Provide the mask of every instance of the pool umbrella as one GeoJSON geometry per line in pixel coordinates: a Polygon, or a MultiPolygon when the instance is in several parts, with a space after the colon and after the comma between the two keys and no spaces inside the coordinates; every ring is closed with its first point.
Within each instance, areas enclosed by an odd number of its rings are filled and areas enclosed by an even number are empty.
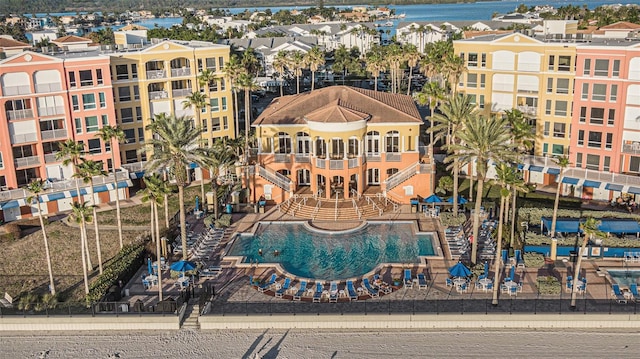
{"type": "Polygon", "coordinates": [[[199,204],[200,201],[199,196],[196,196],[195,199],[195,211],[199,211],[199,206],[200,202],[199,204]]]}
{"type": "Polygon", "coordinates": [[[148,257],[148,262],[147,260],[148,267],[148,271],[149,275],[152,275],[154,273],[152,267],[152,262],[150,257],[148,257]]]}
{"type": "Polygon", "coordinates": [[[434,194],[431,195],[423,200],[426,203],[440,203],[444,202],[438,195],[434,194]]]}
{"type": "Polygon", "coordinates": [[[484,267],[484,273],[487,277],[489,274],[489,263],[486,261],[485,260],[484,267]]]}
{"type": "Polygon", "coordinates": [[[170,267],[171,270],[179,272],[184,272],[188,271],[193,270],[196,268],[196,264],[192,262],[183,260],[180,260],[180,261],[173,263],[170,267]]]}
{"type": "Polygon", "coordinates": [[[454,277],[467,277],[471,275],[471,271],[461,262],[458,262],[457,264],[449,268],[449,273],[454,277]]]}
{"type": "Polygon", "coordinates": [[[512,265],[510,271],[509,278],[511,278],[513,280],[515,276],[515,266],[512,265]]]}
{"type": "MultiPolygon", "coordinates": [[[[462,205],[468,203],[468,200],[467,200],[463,197],[459,195],[458,198],[458,204],[462,205]]],[[[446,201],[453,204],[453,196],[446,201]]]]}

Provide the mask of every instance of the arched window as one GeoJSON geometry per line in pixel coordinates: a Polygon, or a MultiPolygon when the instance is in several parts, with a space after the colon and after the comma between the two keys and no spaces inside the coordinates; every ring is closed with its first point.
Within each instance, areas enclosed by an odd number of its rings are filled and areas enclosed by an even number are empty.
{"type": "Polygon", "coordinates": [[[380,137],[379,132],[375,131],[371,131],[366,134],[366,148],[365,150],[368,156],[373,156],[371,155],[378,156],[380,152],[380,137]]]}
{"type": "Polygon", "coordinates": [[[348,141],[348,157],[351,158],[355,157],[359,155],[359,142],[357,138],[350,138],[348,141]]]}

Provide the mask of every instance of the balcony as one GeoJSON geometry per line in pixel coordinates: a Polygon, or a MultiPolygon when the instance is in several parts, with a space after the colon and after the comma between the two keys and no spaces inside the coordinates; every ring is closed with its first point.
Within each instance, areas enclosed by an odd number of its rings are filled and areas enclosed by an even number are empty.
{"type": "Polygon", "coordinates": [[[640,155],[640,142],[634,142],[630,143],[627,143],[623,144],[622,151],[624,153],[635,155],[640,155]]]}
{"type": "Polygon", "coordinates": [[[171,76],[174,77],[187,76],[191,75],[191,68],[189,67],[182,67],[184,68],[172,69],[171,70],[171,76]]]}
{"type": "Polygon", "coordinates": [[[44,107],[38,108],[38,114],[43,117],[46,116],[50,116],[63,115],[65,114],[65,110],[63,106],[57,106],[55,107],[44,107]]]}
{"type": "Polygon", "coordinates": [[[316,158],[316,167],[320,169],[325,169],[326,167],[326,159],[316,158]]]}
{"type": "Polygon", "coordinates": [[[31,90],[29,85],[22,85],[18,86],[3,86],[3,95],[5,96],[22,95],[30,94],[31,90]]]}
{"type": "Polygon", "coordinates": [[[286,153],[276,153],[274,157],[274,162],[279,163],[287,163],[291,162],[291,158],[290,154],[286,153]]]}
{"type": "Polygon", "coordinates": [[[43,84],[35,84],[35,88],[37,93],[57,92],[62,91],[62,87],[60,83],[47,83],[43,84]]]}
{"type": "Polygon", "coordinates": [[[518,106],[517,109],[523,113],[523,114],[535,116],[537,115],[537,108],[532,106],[528,106],[524,105],[526,106],[518,106]]]}
{"type": "Polygon", "coordinates": [[[45,163],[53,163],[58,162],[60,161],[56,159],[56,156],[57,152],[52,153],[44,154],[45,163]]]}
{"type": "Polygon", "coordinates": [[[309,154],[304,154],[299,153],[295,154],[295,161],[298,163],[310,163],[310,158],[309,154]]]}
{"type": "Polygon", "coordinates": [[[63,139],[67,138],[67,130],[65,129],[54,129],[56,130],[41,131],[41,134],[42,140],[50,140],[63,139]]]}
{"type": "Polygon", "coordinates": [[[36,142],[38,141],[37,134],[35,133],[27,133],[25,134],[14,134],[10,136],[12,145],[13,144],[19,144],[32,142],[36,142]]]}
{"type": "Polygon", "coordinates": [[[381,161],[381,157],[380,153],[373,153],[369,152],[367,153],[366,154],[366,161],[373,162],[379,162],[381,161]]]}
{"type": "Polygon", "coordinates": [[[40,165],[40,160],[38,156],[31,156],[29,157],[15,158],[14,163],[17,168],[26,167],[30,167],[40,165]]]}
{"type": "Polygon", "coordinates": [[[357,158],[349,158],[348,161],[348,168],[357,168],[359,165],[359,158],[355,157],[357,158]]]}
{"type": "Polygon", "coordinates": [[[386,153],[386,162],[400,162],[401,160],[402,155],[399,153],[386,153]]]}
{"type": "Polygon", "coordinates": [[[148,70],[150,71],[146,71],[146,75],[147,79],[162,79],[166,78],[166,74],[164,70],[148,70]]]}
{"type": "Polygon", "coordinates": [[[190,88],[186,88],[184,89],[173,89],[172,92],[173,97],[184,97],[188,96],[192,93],[192,89],[190,88]]]}
{"type": "Polygon", "coordinates": [[[32,109],[23,109],[21,110],[7,110],[6,113],[8,119],[10,120],[14,120],[32,118],[34,117],[32,109]]]}
{"type": "Polygon", "coordinates": [[[165,91],[152,91],[154,92],[149,92],[149,99],[151,100],[155,100],[166,99],[169,97],[167,92],[165,91]]]}
{"type": "Polygon", "coordinates": [[[344,169],[344,160],[330,160],[330,169],[333,170],[340,170],[344,169]]]}

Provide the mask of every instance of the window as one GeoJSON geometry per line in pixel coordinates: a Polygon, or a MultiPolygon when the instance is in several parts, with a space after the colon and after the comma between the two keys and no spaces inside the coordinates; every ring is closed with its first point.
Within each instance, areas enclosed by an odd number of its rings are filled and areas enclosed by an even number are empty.
{"type": "Polygon", "coordinates": [[[218,81],[214,79],[215,80],[210,81],[209,84],[209,90],[210,92],[214,92],[218,91],[218,81]]]}
{"type": "Polygon", "coordinates": [[[603,166],[603,170],[606,171],[610,171],[610,157],[608,156],[604,156],[603,166]]]}
{"type": "Polygon", "coordinates": [[[564,147],[563,145],[553,144],[552,147],[552,154],[556,155],[560,155],[564,154],[564,147]]]}
{"type": "Polygon", "coordinates": [[[467,74],[467,87],[474,88],[478,87],[477,86],[477,74],[474,74],[471,73],[467,74]]]}
{"type": "Polygon", "coordinates": [[[125,158],[127,163],[130,163],[137,162],[138,159],[136,150],[129,150],[125,151],[125,158]]]}
{"type": "Polygon", "coordinates": [[[604,108],[591,108],[591,112],[589,124],[602,125],[604,122],[604,108]]]}
{"type": "Polygon", "coordinates": [[[223,128],[224,130],[228,130],[229,128],[228,118],[227,116],[223,116],[223,128]]]}
{"type": "Polygon", "coordinates": [[[108,116],[103,114],[104,115],[101,115],[102,124],[103,128],[104,126],[108,126],[109,125],[108,120],[108,116]]]}
{"type": "Polygon", "coordinates": [[[590,73],[591,63],[591,59],[585,59],[584,64],[584,70],[583,74],[585,75],[589,75],[590,73]]]}
{"type": "Polygon", "coordinates": [[[480,77],[480,88],[485,88],[486,79],[486,75],[485,74],[481,74],[480,77]]]}
{"type": "Polygon", "coordinates": [[[142,112],[141,107],[136,107],[136,121],[141,122],[142,120],[142,112]]]}
{"type": "Polygon", "coordinates": [[[555,106],[555,110],[554,115],[557,116],[566,116],[567,114],[567,101],[556,101],[555,106]]]}
{"type": "Polygon", "coordinates": [[[202,132],[208,132],[208,128],[207,125],[208,123],[208,119],[204,118],[203,120],[202,118],[202,123],[201,128],[202,132]]]}
{"type": "Polygon", "coordinates": [[[562,123],[554,123],[554,130],[553,137],[560,138],[564,138],[565,136],[566,124],[562,123]]]}
{"type": "Polygon", "coordinates": [[[582,167],[582,163],[583,157],[582,153],[577,153],[576,158],[576,167],[582,167]]]}
{"type": "Polygon", "coordinates": [[[211,101],[210,102],[211,112],[215,112],[220,111],[219,103],[219,99],[217,98],[213,98],[209,100],[211,101]]]}
{"type": "Polygon", "coordinates": [[[468,62],[467,66],[470,67],[477,67],[478,65],[478,54],[476,53],[469,53],[468,58],[468,62]]]}
{"type": "Polygon", "coordinates": [[[134,100],[136,100],[136,101],[140,99],[139,88],[138,84],[133,86],[134,92],[134,100]]]}
{"type": "Polygon", "coordinates": [[[379,168],[370,168],[368,169],[367,170],[367,180],[368,184],[372,185],[376,185],[380,184],[379,168]]]}
{"type": "Polygon", "coordinates": [[[548,66],[548,70],[550,71],[554,71],[555,67],[555,56],[551,55],[550,57],[549,55],[548,66]]]}
{"type": "Polygon", "coordinates": [[[589,133],[588,142],[588,147],[599,148],[601,147],[602,134],[603,133],[599,132],[590,131],[589,133]]]}
{"type": "Polygon", "coordinates": [[[215,117],[211,119],[211,131],[220,131],[220,119],[219,117],[215,117]]]}
{"type": "Polygon", "coordinates": [[[223,70],[224,68],[224,57],[220,56],[222,57],[218,57],[218,66],[220,70],[223,70]]]}
{"type": "Polygon", "coordinates": [[[584,100],[588,100],[589,84],[587,83],[583,83],[582,86],[581,99],[584,100]]]}
{"type": "Polygon", "coordinates": [[[128,78],[128,69],[127,65],[116,65],[116,79],[119,80],[127,80],[128,78]]]}
{"type": "Polygon", "coordinates": [[[70,87],[74,88],[77,87],[76,79],[75,74],[74,72],[68,72],[69,77],[69,81],[70,87]]]}
{"type": "Polygon", "coordinates": [[[584,123],[586,122],[587,107],[581,107],[580,109],[580,113],[579,122],[584,123]]]}
{"type": "Polygon", "coordinates": [[[609,60],[605,59],[596,59],[595,61],[594,76],[608,76],[608,74],[609,60]]]}
{"type": "Polygon", "coordinates": [[[215,72],[216,70],[216,59],[214,58],[206,58],[206,68],[211,71],[215,72]]]}
{"type": "Polygon", "coordinates": [[[221,78],[220,81],[220,91],[225,91],[226,87],[226,83],[224,78],[221,78]]]}
{"type": "Polygon", "coordinates": [[[130,88],[127,86],[123,87],[119,87],[118,89],[119,99],[120,102],[131,101],[131,99],[130,88]]]}
{"type": "Polygon", "coordinates": [[[465,60],[465,53],[463,52],[459,54],[459,57],[462,61],[463,64],[465,60]]]}
{"type": "Polygon", "coordinates": [[[593,84],[592,100],[595,101],[605,101],[606,99],[606,84],[593,84]]]}
{"type": "Polygon", "coordinates": [[[486,53],[482,53],[481,56],[481,67],[486,67],[486,53]]]}
{"type": "Polygon", "coordinates": [[[144,128],[140,127],[138,129],[138,142],[140,143],[144,143],[144,128]]]}
{"type": "Polygon", "coordinates": [[[571,62],[571,56],[558,56],[558,71],[562,71],[566,72],[567,71],[571,71],[571,66],[570,68],[571,62]]]}
{"type": "Polygon", "coordinates": [[[96,105],[95,96],[94,94],[83,94],[82,97],[83,105],[83,109],[85,110],[96,109],[96,105]]]}
{"type": "MultiPolygon", "coordinates": [[[[485,106],[485,100],[484,102],[485,96],[483,95],[479,95],[479,108],[483,109],[485,106]]],[[[482,76],[484,76],[483,74],[482,76]]]]}
{"type": "Polygon", "coordinates": [[[594,170],[598,170],[599,168],[599,155],[589,154],[587,154],[586,159],[586,168],[589,169],[594,170]]]}
{"type": "Polygon", "coordinates": [[[97,154],[101,153],[101,144],[99,139],[89,139],[88,142],[88,149],[89,153],[93,154],[97,154]]]}
{"type": "Polygon", "coordinates": [[[569,92],[569,79],[565,79],[559,78],[557,81],[556,93],[561,94],[568,94],[569,92]]]}
{"type": "Polygon", "coordinates": [[[543,153],[546,153],[544,154],[548,153],[548,149],[549,145],[548,143],[543,143],[543,153]]]}
{"type": "Polygon", "coordinates": [[[584,144],[584,130],[579,130],[578,132],[578,136],[577,145],[579,146],[583,146],[584,144]]]}
{"type": "Polygon", "coordinates": [[[385,137],[386,147],[386,152],[396,153],[399,152],[399,132],[397,131],[389,131],[385,137]]]}
{"type": "Polygon", "coordinates": [[[79,105],[78,96],[76,95],[72,95],[72,101],[73,111],[79,111],[79,105]]]}
{"type": "Polygon", "coordinates": [[[619,77],[620,67],[620,60],[614,60],[613,63],[612,77],[619,77]]]}
{"type": "Polygon", "coordinates": [[[135,130],[133,129],[124,129],[123,131],[125,136],[126,142],[129,143],[135,143],[136,141],[135,134],[135,130]]]}
{"type": "Polygon", "coordinates": [[[82,132],[82,120],[79,118],[75,118],[74,120],[75,124],[75,128],[76,134],[81,134],[82,132]]]}
{"type": "Polygon", "coordinates": [[[226,97],[222,97],[221,99],[222,105],[222,110],[225,111],[227,110],[227,99],[226,97]]]}
{"type": "Polygon", "coordinates": [[[553,91],[553,78],[548,78],[547,83],[547,93],[552,93],[553,91]]]}
{"type": "Polygon", "coordinates": [[[547,115],[551,115],[552,100],[546,100],[545,109],[545,114],[547,115]]]}
{"type": "Polygon", "coordinates": [[[477,105],[476,99],[477,101],[477,96],[474,94],[467,94],[467,96],[469,99],[469,103],[475,105],[477,105]]]}
{"type": "Polygon", "coordinates": [[[550,122],[546,121],[544,124],[544,130],[543,135],[545,136],[549,136],[550,126],[550,122]]]}
{"type": "Polygon", "coordinates": [[[613,134],[611,133],[606,133],[605,148],[606,149],[612,149],[613,134]]]}
{"type": "Polygon", "coordinates": [[[614,102],[617,101],[617,91],[618,85],[614,84],[611,85],[610,94],[610,102],[614,102]]]}
{"type": "Polygon", "coordinates": [[[138,77],[137,69],[137,65],[135,64],[131,64],[131,69],[132,77],[133,79],[137,79],[138,77]]]}
{"type": "Polygon", "coordinates": [[[121,116],[121,123],[132,123],[133,121],[133,117],[132,108],[123,108],[120,110],[121,116]]]}
{"type": "Polygon", "coordinates": [[[105,93],[101,92],[99,92],[99,96],[100,108],[106,108],[106,100],[105,93]]]}
{"type": "Polygon", "coordinates": [[[85,117],[86,133],[92,132],[96,132],[99,130],[98,117],[96,116],[85,117]]]}
{"type": "MultiPolygon", "coordinates": [[[[2,153],[0,151],[0,168],[4,168],[2,153]]],[[[6,182],[4,182],[5,180],[4,176],[2,176],[3,183],[0,183],[1,186],[6,186],[6,182]]]]}
{"type": "Polygon", "coordinates": [[[91,70],[81,70],[80,72],[79,70],[81,88],[82,87],[89,86],[93,86],[93,81],[92,74],[91,70]]]}
{"type": "Polygon", "coordinates": [[[612,126],[614,125],[615,121],[615,109],[609,109],[608,114],[608,118],[607,125],[612,126]]]}
{"type": "Polygon", "coordinates": [[[96,69],[96,73],[97,83],[98,85],[102,85],[103,84],[103,80],[102,69],[96,69]]]}

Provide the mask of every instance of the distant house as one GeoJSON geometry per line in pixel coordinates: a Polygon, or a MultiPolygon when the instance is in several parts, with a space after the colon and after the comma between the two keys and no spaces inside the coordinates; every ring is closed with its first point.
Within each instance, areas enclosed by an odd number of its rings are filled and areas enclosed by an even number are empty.
{"type": "Polygon", "coordinates": [[[21,52],[31,47],[31,44],[21,42],[13,39],[10,35],[0,35],[0,58],[4,58],[12,56],[21,52]]]}
{"type": "Polygon", "coordinates": [[[627,38],[631,32],[635,31],[640,30],[640,24],[633,23],[624,21],[621,21],[608,25],[600,27],[597,31],[594,32],[594,37],[615,38],[627,38]]]}

